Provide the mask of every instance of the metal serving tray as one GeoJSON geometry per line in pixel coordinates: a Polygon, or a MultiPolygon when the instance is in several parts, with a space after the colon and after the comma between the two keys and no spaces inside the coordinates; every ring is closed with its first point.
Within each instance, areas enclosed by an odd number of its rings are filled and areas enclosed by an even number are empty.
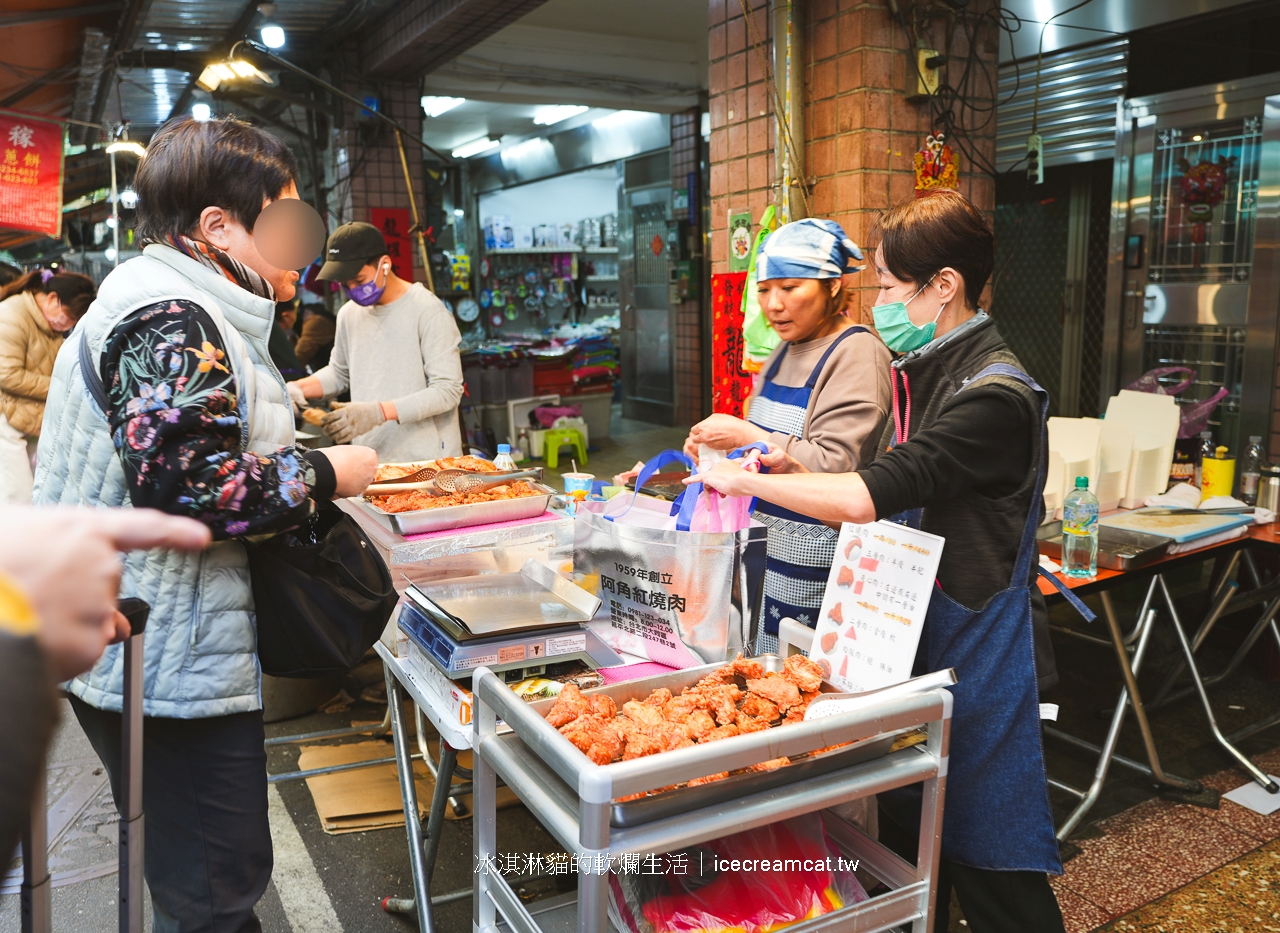
{"type": "MultiPolygon", "coordinates": [[[[691,787],[687,786],[626,802],[612,802],[610,825],[617,828],[626,828],[736,799],[743,796],[824,774],[885,755],[902,732],[895,732],[871,737],[848,746],[818,755],[811,755],[785,766],[766,772],[743,772],[715,782],[691,787]]],[[[609,695],[619,708],[629,700],[646,698],[655,689],[666,687],[675,695],[725,665],[720,662],[671,673],[594,688],[583,693],[609,695]]],[[[753,659],[761,662],[766,671],[781,672],[784,660],[774,655],[763,655],[753,659]]],[[[530,709],[545,718],[555,700],[551,698],[529,704],[530,709]]],[[[837,688],[824,681],[820,689],[824,693],[839,693],[837,688]]],[[[769,729],[774,733],[787,729],[785,724],[769,729]]]]}
{"type": "MultiPolygon", "coordinates": [[[[1099,568],[1121,571],[1133,570],[1151,563],[1165,556],[1172,539],[1166,537],[1104,526],[1099,526],[1099,534],[1097,564],[1099,568]]],[[[1059,561],[1062,555],[1062,521],[1055,521],[1041,526],[1037,533],[1040,553],[1059,561]]]]}
{"type": "Polygon", "coordinates": [[[352,497],[350,501],[385,527],[401,536],[538,517],[547,511],[549,500],[557,493],[550,487],[537,482],[531,483],[540,493],[532,496],[396,513],[386,513],[362,497],[352,497]]]}

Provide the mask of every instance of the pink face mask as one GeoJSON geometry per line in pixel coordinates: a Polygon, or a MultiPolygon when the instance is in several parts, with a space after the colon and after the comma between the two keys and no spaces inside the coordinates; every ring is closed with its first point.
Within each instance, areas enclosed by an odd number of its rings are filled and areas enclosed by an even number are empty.
{"type": "Polygon", "coordinates": [[[66,333],[73,329],[76,322],[59,306],[58,310],[52,314],[43,308],[41,309],[44,317],[50,326],[55,332],[62,333],[66,333]]]}

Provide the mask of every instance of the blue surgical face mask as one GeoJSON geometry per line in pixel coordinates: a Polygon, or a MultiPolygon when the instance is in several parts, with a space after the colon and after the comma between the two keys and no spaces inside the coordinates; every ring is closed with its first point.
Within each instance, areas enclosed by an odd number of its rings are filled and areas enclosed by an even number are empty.
{"type": "MultiPolygon", "coordinates": [[[[374,277],[369,281],[348,289],[348,296],[360,306],[371,306],[376,304],[382,296],[385,290],[388,276],[384,276],[383,283],[380,287],[377,283],[377,277],[376,272],[374,277]]],[[[384,265],[380,268],[384,271],[388,268],[384,265]]]]}
{"type": "Polygon", "coordinates": [[[937,321],[944,308],[940,308],[934,320],[922,326],[911,321],[906,306],[928,287],[933,280],[932,278],[905,302],[897,301],[874,306],[872,310],[874,326],[887,347],[894,352],[906,353],[924,346],[934,339],[937,321]]]}

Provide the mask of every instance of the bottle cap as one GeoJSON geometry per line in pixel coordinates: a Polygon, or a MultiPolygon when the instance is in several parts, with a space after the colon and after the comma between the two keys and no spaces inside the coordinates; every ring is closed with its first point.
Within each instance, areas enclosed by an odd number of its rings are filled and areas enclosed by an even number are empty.
{"type": "Polygon", "coordinates": [[[1087,489],[1089,484],[1088,476],[1078,476],[1075,480],[1075,487],[1078,489],[1087,489]]]}
{"type": "Polygon", "coordinates": [[[497,450],[498,454],[510,454],[511,448],[509,444],[497,444],[497,450]]]}
{"type": "Polygon", "coordinates": [[[1203,439],[1209,439],[1212,435],[1211,431],[1206,430],[1201,432],[1199,436],[1203,439]]]}
{"type": "Polygon", "coordinates": [[[1260,443],[1262,439],[1261,436],[1250,436],[1249,440],[1251,444],[1255,444],[1260,443]]]}

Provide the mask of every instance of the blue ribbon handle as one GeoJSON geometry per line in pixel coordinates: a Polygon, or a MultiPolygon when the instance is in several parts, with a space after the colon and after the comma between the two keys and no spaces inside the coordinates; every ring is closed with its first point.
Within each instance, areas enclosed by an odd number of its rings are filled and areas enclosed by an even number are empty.
{"type": "MultiPolygon", "coordinates": [[[[704,483],[696,482],[688,485],[685,490],[673,503],[671,514],[677,516],[677,530],[689,532],[698,500],[704,490],[704,483]]],[[[761,453],[768,453],[768,445],[763,442],[755,442],[738,448],[727,454],[727,459],[742,459],[748,451],[755,450],[761,453]]],[[[767,468],[762,465],[761,470],[767,473],[767,468]]],[[[754,500],[750,506],[754,511],[754,500]]]]}
{"type": "MultiPolygon", "coordinates": [[[[609,521],[614,521],[630,511],[643,486],[666,465],[678,461],[693,473],[696,464],[680,450],[669,449],[646,461],[636,478],[632,497],[627,509],[617,515],[607,517],[609,521]]],[[[671,514],[675,514],[685,496],[682,492],[673,505],[673,509],[671,514]]],[[[702,484],[697,484],[700,490],[702,484]]]]}

